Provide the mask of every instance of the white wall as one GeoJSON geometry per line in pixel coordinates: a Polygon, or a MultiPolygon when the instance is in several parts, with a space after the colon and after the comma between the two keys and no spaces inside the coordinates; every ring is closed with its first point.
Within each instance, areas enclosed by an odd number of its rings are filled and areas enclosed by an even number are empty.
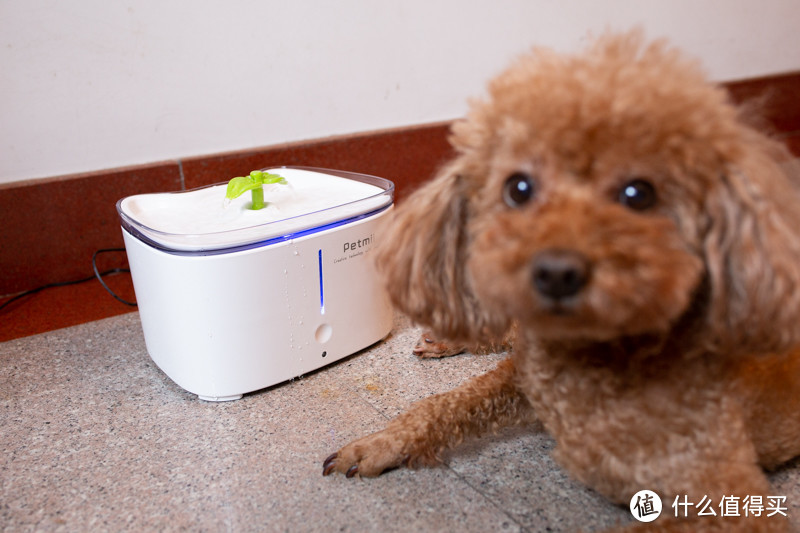
{"type": "Polygon", "coordinates": [[[464,113],[466,97],[481,93],[485,80],[503,67],[509,59],[536,43],[567,50],[578,49],[588,30],[623,29],[641,23],[651,36],[666,36],[704,61],[712,78],[725,80],[800,69],[800,0],[433,0],[203,0],[0,0],[0,183],[191,156],[340,134],[452,119],[464,113]]]}

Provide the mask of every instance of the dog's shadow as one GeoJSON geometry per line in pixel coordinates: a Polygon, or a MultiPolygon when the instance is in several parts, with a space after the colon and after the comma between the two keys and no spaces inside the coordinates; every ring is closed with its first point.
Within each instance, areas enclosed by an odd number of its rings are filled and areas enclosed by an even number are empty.
{"type": "Polygon", "coordinates": [[[507,428],[486,436],[466,441],[444,457],[445,465],[473,488],[505,510],[519,523],[533,530],[580,530],[590,524],[592,529],[611,527],[631,520],[628,510],[616,505],[571,477],[551,456],[556,444],[540,423],[507,428]]]}
{"type": "MultiPolygon", "coordinates": [[[[444,457],[444,464],[465,482],[512,515],[516,521],[534,530],[543,530],[550,527],[556,530],[571,530],[584,528],[588,525],[601,529],[629,522],[632,515],[622,506],[616,505],[574,479],[551,456],[556,446],[555,441],[538,422],[504,429],[481,438],[469,439],[444,457]]],[[[786,505],[791,516],[800,516],[800,456],[768,473],[774,495],[787,496],[786,505]]]]}

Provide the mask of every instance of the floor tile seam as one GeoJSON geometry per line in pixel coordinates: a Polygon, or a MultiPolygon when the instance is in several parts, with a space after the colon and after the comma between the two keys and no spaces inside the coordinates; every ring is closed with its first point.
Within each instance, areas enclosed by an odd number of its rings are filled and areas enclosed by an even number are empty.
{"type": "Polygon", "coordinates": [[[362,394],[362,392],[360,388],[351,384],[346,384],[345,387],[348,392],[356,396],[362,404],[364,404],[369,407],[379,415],[383,420],[388,421],[394,418],[394,417],[387,414],[381,410],[379,406],[370,401],[369,395],[362,394]]]}
{"type": "Polygon", "coordinates": [[[532,531],[518,520],[496,500],[473,485],[469,480],[454,469],[446,462],[441,462],[442,466],[452,473],[461,483],[472,491],[480,496],[490,505],[506,517],[512,522],[519,527],[521,531],[528,532],[532,531]]]}

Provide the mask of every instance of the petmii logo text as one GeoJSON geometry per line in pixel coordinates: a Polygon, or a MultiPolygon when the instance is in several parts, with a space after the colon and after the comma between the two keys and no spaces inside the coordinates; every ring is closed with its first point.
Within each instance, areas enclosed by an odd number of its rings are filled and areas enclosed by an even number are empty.
{"type": "Polygon", "coordinates": [[[343,252],[346,253],[350,252],[354,252],[358,250],[362,250],[372,245],[374,241],[374,234],[369,234],[371,235],[352,241],[348,241],[343,244],[343,252]]]}

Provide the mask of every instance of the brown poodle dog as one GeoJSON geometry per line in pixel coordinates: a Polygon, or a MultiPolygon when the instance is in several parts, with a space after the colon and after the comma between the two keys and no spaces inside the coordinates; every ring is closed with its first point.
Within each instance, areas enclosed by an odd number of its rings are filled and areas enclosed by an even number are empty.
{"type": "Polygon", "coordinates": [[[765,504],[771,494],[763,468],[773,468],[800,453],[800,183],[787,172],[788,153],[746,124],[723,90],[708,83],[697,65],[663,43],[647,44],[635,33],[599,38],[584,55],[571,56],[538,49],[491,82],[487,100],[474,103],[467,118],[454,124],[452,142],[459,154],[438,176],[400,206],[377,257],[396,306],[441,338],[464,344],[495,342],[515,328],[513,353],[495,369],[452,391],[420,401],[379,432],[349,444],[325,461],[324,472],[375,477],[388,468],[435,464],[443,452],[466,438],[511,424],[538,419],[557,441],[556,458],[573,476],[614,501],[627,505],[638,490],[651,489],[663,498],[664,514],[649,526],[668,531],[728,530],[784,530],[790,526],[783,516],[705,517],[694,506],[678,507],[680,518],[674,518],[673,501],[700,503],[705,495],[719,505],[723,497],[762,497],[765,504]]]}

